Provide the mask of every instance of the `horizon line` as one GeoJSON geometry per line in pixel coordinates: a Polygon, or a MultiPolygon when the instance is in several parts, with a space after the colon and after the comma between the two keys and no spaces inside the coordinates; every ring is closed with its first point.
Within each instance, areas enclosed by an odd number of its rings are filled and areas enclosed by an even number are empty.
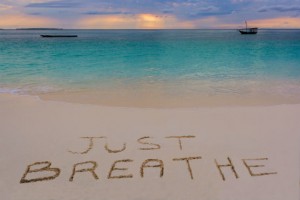
{"type": "MultiPolygon", "coordinates": [[[[62,30],[237,30],[242,28],[150,28],[152,29],[144,28],[60,28],[42,27],[32,27],[28,28],[0,28],[0,30],[59,30],[57,31],[62,30]]],[[[258,26],[258,29],[265,30],[300,30],[300,28],[259,28],[258,26]]]]}

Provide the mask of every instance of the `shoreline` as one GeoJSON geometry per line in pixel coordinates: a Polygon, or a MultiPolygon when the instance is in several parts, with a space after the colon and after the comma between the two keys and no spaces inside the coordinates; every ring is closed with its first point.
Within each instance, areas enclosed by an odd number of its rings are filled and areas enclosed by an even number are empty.
{"type": "Polygon", "coordinates": [[[300,105],[300,97],[299,99],[291,97],[289,98],[286,97],[278,98],[278,96],[267,96],[258,98],[255,96],[248,97],[244,96],[225,95],[221,96],[201,96],[190,98],[191,99],[182,97],[177,98],[162,96],[157,96],[148,98],[146,95],[142,97],[132,96],[128,95],[124,96],[117,93],[108,95],[110,97],[104,97],[99,94],[90,96],[91,93],[77,92],[65,92],[55,93],[55,92],[44,94],[21,94],[5,92],[1,92],[0,96],[32,97],[44,101],[68,103],[72,104],[93,105],[105,107],[128,108],[137,108],[144,109],[142,108],[165,109],[179,109],[208,108],[237,107],[265,107],[287,105],[300,105]]]}
{"type": "MultiPolygon", "coordinates": [[[[7,99],[5,98],[17,100],[28,99],[35,100],[39,101],[43,103],[54,103],[78,106],[85,106],[89,107],[89,106],[102,108],[115,109],[129,109],[146,110],[150,109],[157,110],[177,110],[210,109],[227,109],[250,108],[248,109],[255,108],[263,108],[291,106],[300,106],[300,102],[296,101],[292,103],[284,102],[285,101],[279,102],[267,102],[267,98],[265,102],[257,101],[253,101],[255,98],[252,99],[247,102],[229,102],[231,103],[210,102],[206,99],[200,104],[196,104],[191,105],[187,103],[188,104],[179,104],[181,105],[175,104],[176,105],[171,104],[171,106],[152,104],[154,103],[146,104],[140,104],[136,102],[138,101],[132,102],[124,102],[120,104],[120,102],[110,102],[102,103],[91,101],[92,102],[87,102],[80,99],[74,99],[64,98],[64,96],[59,96],[57,99],[57,96],[52,94],[42,94],[38,95],[30,94],[20,94],[4,93],[0,93],[0,99],[7,99]]],[[[164,103],[168,103],[166,99],[164,103]]]]}
{"type": "Polygon", "coordinates": [[[283,81],[274,81],[262,83],[244,83],[246,82],[236,83],[226,82],[211,84],[205,81],[196,82],[180,83],[171,82],[167,84],[142,82],[126,84],[109,82],[105,84],[92,85],[83,87],[72,87],[62,86],[61,88],[57,87],[44,86],[39,88],[21,88],[15,87],[15,89],[3,88],[0,92],[5,94],[28,95],[38,96],[44,100],[58,101],[74,103],[100,105],[116,107],[162,108],[207,107],[262,106],[289,104],[300,104],[300,87],[294,82],[288,85],[283,81]]]}
{"type": "Polygon", "coordinates": [[[50,102],[58,102],[71,104],[86,105],[91,105],[103,107],[122,108],[152,109],[186,109],[209,108],[222,108],[226,107],[230,108],[241,107],[270,107],[275,106],[296,105],[300,105],[300,99],[286,98],[285,97],[281,98],[269,96],[257,98],[258,97],[245,97],[229,95],[210,97],[212,96],[199,97],[198,101],[194,99],[188,99],[180,98],[182,99],[160,97],[156,96],[156,98],[149,99],[145,96],[141,98],[135,99],[122,96],[114,95],[107,98],[104,98],[99,95],[94,95],[92,98],[86,94],[82,92],[57,93],[39,94],[22,94],[8,93],[2,92],[0,94],[0,98],[4,96],[25,97],[30,97],[35,98],[41,101],[50,102]]]}
{"type": "Polygon", "coordinates": [[[294,98],[290,98],[274,96],[267,96],[258,98],[254,96],[225,95],[221,96],[198,96],[190,98],[182,97],[176,97],[178,98],[162,96],[158,95],[154,97],[151,95],[138,96],[130,95],[123,96],[122,94],[114,94],[107,97],[100,95],[93,95],[93,97],[89,96],[89,93],[78,93],[74,93],[60,94],[51,93],[53,94],[46,94],[38,95],[40,99],[47,101],[58,101],[72,103],[76,103],[90,105],[97,105],[111,107],[122,107],[145,108],[203,108],[208,107],[212,108],[223,107],[245,107],[266,106],[289,105],[295,105],[300,104],[300,99],[294,98]]]}
{"type": "Polygon", "coordinates": [[[111,91],[103,91],[99,92],[91,90],[92,91],[68,92],[56,92],[37,95],[41,100],[59,101],[73,103],[99,105],[101,106],[116,107],[151,108],[185,108],[212,107],[210,108],[219,107],[223,107],[264,106],[291,105],[300,104],[300,96],[284,96],[267,94],[255,95],[224,94],[214,95],[207,95],[201,94],[195,95],[187,94],[189,95],[166,94],[161,92],[145,90],[144,92],[126,91],[121,90],[111,91]]]}

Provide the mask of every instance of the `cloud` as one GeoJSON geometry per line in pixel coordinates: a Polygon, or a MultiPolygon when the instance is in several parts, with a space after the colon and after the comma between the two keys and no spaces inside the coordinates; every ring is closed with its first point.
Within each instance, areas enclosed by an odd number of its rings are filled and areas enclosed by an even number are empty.
{"type": "Polygon", "coordinates": [[[8,10],[12,8],[12,6],[3,4],[0,4],[0,10],[8,10]]]}
{"type": "Polygon", "coordinates": [[[208,17],[203,18],[199,19],[196,19],[192,21],[194,27],[197,28],[219,28],[220,24],[222,23],[219,18],[218,18],[214,16],[210,16],[208,17]]]}
{"type": "Polygon", "coordinates": [[[163,23],[162,19],[155,16],[156,15],[148,14],[141,14],[133,16],[119,15],[109,15],[97,16],[87,17],[82,19],[78,22],[78,26],[84,28],[97,28],[106,29],[127,28],[161,28],[163,27],[163,23]]]}
{"type": "Polygon", "coordinates": [[[162,13],[166,14],[170,14],[174,12],[171,10],[163,10],[162,13]]]}
{"type": "MultiPolygon", "coordinates": [[[[298,17],[277,17],[275,18],[258,19],[254,20],[248,20],[248,26],[262,28],[300,28],[300,18],[298,17]]],[[[241,24],[227,23],[229,24],[224,23],[219,26],[222,28],[242,28],[241,24]]]]}
{"type": "Polygon", "coordinates": [[[37,3],[31,3],[26,5],[26,7],[33,8],[71,8],[78,7],[80,4],[76,2],[65,1],[61,0],[62,1],[53,1],[37,3]]]}
{"type": "Polygon", "coordinates": [[[292,11],[300,12],[300,6],[289,6],[279,5],[275,5],[277,6],[273,6],[263,7],[258,10],[258,12],[266,12],[271,11],[286,12],[294,12],[292,11]]]}
{"type": "Polygon", "coordinates": [[[195,13],[192,12],[188,14],[188,18],[194,19],[196,18],[200,18],[209,16],[226,15],[232,13],[232,10],[224,9],[220,9],[219,7],[211,6],[207,6],[209,7],[204,7],[197,9],[197,12],[195,13]]]}
{"type": "Polygon", "coordinates": [[[82,28],[105,29],[120,29],[124,28],[135,29],[145,29],[178,28],[194,28],[193,24],[187,21],[182,21],[178,20],[175,16],[158,15],[146,13],[140,13],[142,14],[130,15],[104,15],[84,17],[77,22],[76,26],[82,28]]]}
{"type": "Polygon", "coordinates": [[[36,12],[31,12],[33,13],[29,13],[27,14],[32,15],[37,16],[42,15],[42,13],[36,12]]]}
{"type": "Polygon", "coordinates": [[[23,15],[7,15],[1,16],[0,25],[0,27],[7,28],[23,28],[34,27],[46,27],[44,26],[51,27],[56,27],[58,23],[57,22],[57,21],[52,19],[38,16],[33,16],[25,15],[21,14],[23,15]]]}
{"type": "MultiPolygon", "coordinates": [[[[171,14],[176,15],[177,18],[186,19],[190,19],[201,18],[214,15],[224,15],[229,14],[239,5],[235,5],[229,0],[215,0],[211,1],[207,0],[153,0],[108,0],[104,1],[94,0],[85,0],[84,7],[88,10],[93,10],[96,8],[101,8],[101,11],[109,11],[109,12],[120,11],[126,11],[133,14],[137,14],[148,13],[160,15],[161,14],[171,14]]],[[[92,12],[91,14],[97,15],[97,12],[92,12]]],[[[104,14],[102,12],[101,12],[98,15],[104,14]]]]}
{"type": "Polygon", "coordinates": [[[244,19],[250,20],[262,20],[257,22],[259,27],[274,27],[278,24],[278,28],[297,26],[298,19],[300,12],[299,0],[202,0],[0,0],[0,22],[3,24],[12,23],[10,27],[23,25],[17,22],[20,18],[15,18],[16,22],[10,20],[6,23],[4,16],[30,16],[35,18],[27,18],[33,25],[40,26],[52,26],[53,19],[59,22],[60,27],[67,28],[223,28],[236,28],[243,25],[244,19]],[[291,18],[283,18],[283,16],[288,16],[291,18]],[[45,22],[40,25],[41,21],[45,22]],[[266,24],[268,21],[270,25],[266,24]]]}
{"type": "Polygon", "coordinates": [[[116,11],[88,11],[81,14],[90,15],[123,15],[134,14],[130,12],[116,11]]]}
{"type": "Polygon", "coordinates": [[[251,20],[250,23],[258,27],[263,28],[300,28],[300,18],[294,17],[279,17],[275,18],[265,19],[251,20]]]}
{"type": "Polygon", "coordinates": [[[0,14],[1,14],[12,11],[13,7],[14,6],[3,4],[0,3],[0,9],[1,13],[0,14]]]}
{"type": "Polygon", "coordinates": [[[182,19],[191,20],[205,18],[212,16],[229,15],[236,10],[239,9],[240,4],[237,4],[233,3],[229,0],[224,0],[220,1],[216,0],[212,1],[208,1],[204,0],[205,1],[188,1],[176,2],[169,5],[168,9],[172,11],[178,17],[182,19]]]}

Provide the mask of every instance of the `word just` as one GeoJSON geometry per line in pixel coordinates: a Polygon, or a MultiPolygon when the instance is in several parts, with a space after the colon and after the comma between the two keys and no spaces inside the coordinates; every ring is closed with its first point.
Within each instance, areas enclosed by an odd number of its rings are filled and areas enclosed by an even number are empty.
{"type": "MultiPolygon", "coordinates": [[[[144,146],[138,149],[140,150],[157,150],[161,148],[161,145],[156,143],[155,143],[148,141],[154,138],[149,136],[145,136],[138,139],[137,140],[137,144],[138,142],[141,146],[142,145],[144,146]]],[[[86,149],[86,150],[80,152],[74,151],[69,151],[70,153],[75,154],[86,154],[92,150],[96,139],[104,139],[107,137],[102,136],[100,137],[81,137],[81,139],[89,140],[88,141],[88,145],[86,149]]],[[[195,136],[191,135],[186,135],[182,136],[169,136],[165,138],[170,139],[174,139],[178,141],[179,149],[182,150],[183,148],[183,139],[188,139],[195,138],[195,136]]],[[[104,149],[109,153],[119,153],[125,151],[127,147],[127,143],[123,143],[122,147],[118,149],[111,149],[108,144],[109,143],[105,143],[104,149]]]]}

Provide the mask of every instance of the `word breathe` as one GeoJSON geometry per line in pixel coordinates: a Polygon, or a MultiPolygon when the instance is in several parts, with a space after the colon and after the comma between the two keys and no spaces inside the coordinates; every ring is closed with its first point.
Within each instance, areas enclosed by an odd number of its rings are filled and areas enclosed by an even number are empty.
{"type": "MultiPolygon", "coordinates": [[[[61,169],[57,167],[51,167],[52,163],[49,161],[41,161],[43,162],[38,162],[28,165],[19,183],[27,183],[52,180],[57,178],[61,174],[61,169]]],[[[127,158],[125,159],[117,160],[113,162],[107,174],[107,179],[129,179],[135,176],[129,172],[128,164],[129,165],[135,161],[132,159],[127,158]]],[[[99,176],[96,171],[98,167],[98,163],[94,161],[87,161],[74,164],[70,173],[69,182],[73,182],[78,173],[84,173],[89,174],[93,179],[98,180],[99,176]]],[[[266,172],[261,169],[263,171],[258,173],[256,169],[266,167],[260,162],[265,162],[269,159],[264,157],[262,158],[253,158],[241,159],[242,163],[251,177],[258,176],[274,175],[278,172],[266,172]]],[[[139,169],[139,177],[144,179],[148,167],[151,168],[157,169],[158,173],[158,177],[162,178],[166,172],[164,161],[157,158],[148,158],[141,163],[139,169]]],[[[239,175],[230,157],[226,157],[226,163],[221,163],[215,158],[213,163],[215,170],[219,173],[221,180],[225,181],[226,179],[224,172],[224,168],[230,170],[235,178],[238,179],[239,175]]],[[[195,161],[203,159],[203,156],[188,156],[184,157],[173,158],[169,161],[176,163],[181,162],[185,163],[185,171],[187,171],[191,180],[194,179],[192,164],[195,161]]],[[[148,141],[154,138],[148,136],[137,139],[137,143],[144,146],[139,148],[139,150],[147,151],[160,150],[161,145],[148,141]]],[[[86,139],[89,141],[86,150],[80,152],[74,151],[68,151],[72,154],[86,154],[92,150],[96,139],[107,138],[105,137],[81,137],[82,139],[86,139]]],[[[180,150],[183,151],[183,140],[195,138],[195,136],[189,135],[183,136],[170,136],[165,138],[170,139],[176,139],[180,150]]],[[[125,151],[127,147],[126,143],[123,144],[121,148],[112,150],[106,142],[104,149],[109,153],[116,154],[125,151]]]]}

